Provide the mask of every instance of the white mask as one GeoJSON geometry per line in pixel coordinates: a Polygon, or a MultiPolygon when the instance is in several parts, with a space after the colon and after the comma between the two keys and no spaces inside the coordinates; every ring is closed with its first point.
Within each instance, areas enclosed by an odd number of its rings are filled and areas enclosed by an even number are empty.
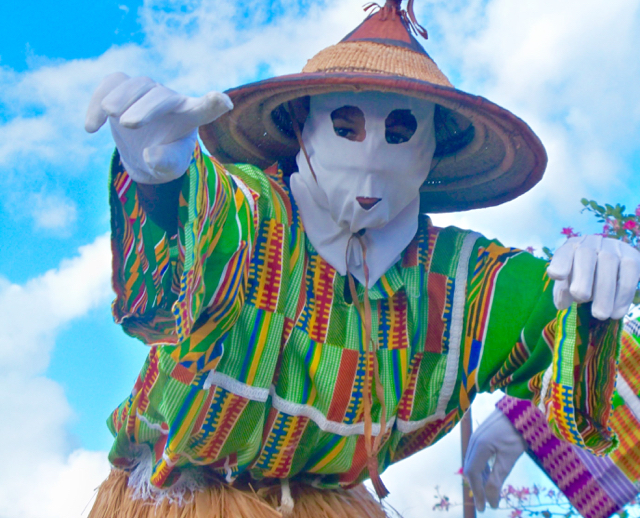
{"type": "Polygon", "coordinates": [[[302,150],[297,157],[299,173],[291,176],[291,186],[310,240],[320,255],[344,276],[347,268],[363,283],[361,252],[350,250],[348,264],[345,260],[347,245],[352,234],[366,229],[364,240],[367,247],[367,262],[371,273],[369,285],[373,285],[396,260],[416,233],[419,209],[419,189],[429,172],[435,147],[434,103],[396,94],[377,92],[358,93],[334,93],[311,97],[309,114],[302,133],[302,138],[317,180],[315,180],[302,150]],[[332,112],[346,106],[356,107],[364,117],[364,141],[353,141],[335,134],[332,112]],[[418,125],[408,141],[396,144],[387,142],[387,119],[394,110],[409,110],[418,125]],[[356,198],[365,199],[365,207],[375,198],[380,200],[367,210],[356,198]]]}

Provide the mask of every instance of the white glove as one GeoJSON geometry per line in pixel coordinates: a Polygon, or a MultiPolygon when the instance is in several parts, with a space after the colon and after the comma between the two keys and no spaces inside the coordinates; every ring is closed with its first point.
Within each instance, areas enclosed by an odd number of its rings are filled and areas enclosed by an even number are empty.
{"type": "Polygon", "coordinates": [[[494,510],[498,507],[502,485],[519,457],[527,448],[527,444],[508,419],[500,410],[496,409],[478,428],[471,436],[464,462],[463,473],[471,488],[477,511],[484,512],[486,500],[494,510]],[[489,460],[495,456],[494,468],[489,468],[489,460]]]}
{"type": "Polygon", "coordinates": [[[124,73],[118,72],[105,77],[92,96],[86,115],[85,128],[90,134],[102,127],[108,118],[114,140],[124,167],[134,181],[145,184],[160,184],[176,179],[186,172],[196,145],[198,127],[211,122],[234,107],[231,101],[224,93],[211,92],[200,98],[185,97],[145,77],[131,78],[124,73]]]}
{"type": "Polygon", "coordinates": [[[592,315],[598,319],[621,319],[627,314],[632,303],[640,278],[640,252],[622,241],[595,235],[570,238],[555,253],[547,271],[550,278],[555,279],[554,292],[554,303],[558,309],[566,309],[574,302],[582,303],[592,301],[592,315]]]}

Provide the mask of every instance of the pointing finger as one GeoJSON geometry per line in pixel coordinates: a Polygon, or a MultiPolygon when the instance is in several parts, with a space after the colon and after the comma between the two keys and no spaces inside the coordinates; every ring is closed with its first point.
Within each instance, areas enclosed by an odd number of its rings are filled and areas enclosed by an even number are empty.
{"type": "Polygon", "coordinates": [[[233,109],[233,104],[230,98],[226,94],[218,92],[210,92],[199,98],[187,98],[180,111],[192,123],[194,128],[210,123],[225,113],[233,109]]]}
{"type": "Polygon", "coordinates": [[[142,96],[125,111],[120,117],[120,123],[125,127],[132,129],[140,127],[167,113],[173,111],[184,101],[185,97],[161,85],[156,85],[142,96]]]}
{"type": "Polygon", "coordinates": [[[121,72],[116,72],[105,77],[101,82],[92,95],[87,111],[85,121],[85,130],[89,133],[95,133],[106,121],[108,116],[102,107],[102,103],[104,98],[120,85],[130,78],[129,76],[121,72]]]}
{"type": "Polygon", "coordinates": [[[488,461],[492,454],[491,449],[486,447],[486,445],[479,445],[473,440],[477,438],[472,436],[464,463],[464,475],[472,491],[477,510],[481,512],[485,510],[485,504],[484,481],[483,474],[487,467],[488,461]]]}
{"type": "Polygon", "coordinates": [[[121,84],[105,97],[102,102],[102,107],[109,116],[119,117],[131,106],[154,87],[156,83],[148,77],[135,77],[121,84]]]}

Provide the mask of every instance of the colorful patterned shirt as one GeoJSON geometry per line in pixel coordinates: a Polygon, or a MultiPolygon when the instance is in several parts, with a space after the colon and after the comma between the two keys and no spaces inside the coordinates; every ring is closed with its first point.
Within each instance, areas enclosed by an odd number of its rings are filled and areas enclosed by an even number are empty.
{"type": "MultiPolygon", "coordinates": [[[[277,167],[264,172],[250,165],[223,166],[196,150],[180,193],[178,234],[170,236],[144,214],[135,185],[114,155],[111,178],[114,316],[127,333],[150,345],[149,355],[130,396],[115,410],[107,423],[116,438],[109,458],[115,466],[131,470],[143,455],[151,455],[150,483],[157,488],[171,487],[183,473],[194,471],[218,474],[230,482],[239,476],[301,479],[325,487],[348,487],[368,477],[364,440],[363,401],[365,344],[363,323],[341,276],[316,251],[305,235],[299,212],[277,167]]],[[[373,436],[378,435],[382,418],[388,423],[378,458],[380,470],[436,442],[453,428],[478,392],[500,388],[513,395],[533,400],[543,395],[559,433],[598,452],[609,449],[615,440],[607,427],[619,339],[617,323],[592,321],[589,307],[573,307],[557,316],[545,262],[469,231],[434,227],[426,216],[421,216],[418,233],[396,262],[368,292],[373,312],[372,335],[378,341],[377,360],[386,412],[384,417],[376,393],[372,397],[373,436]]]]}
{"type": "Polygon", "coordinates": [[[628,504],[635,500],[640,491],[640,321],[629,321],[625,327],[622,342],[617,385],[613,400],[613,409],[610,421],[613,430],[619,438],[619,446],[607,456],[597,457],[574,444],[558,439],[547,424],[544,414],[530,402],[509,397],[501,399],[497,406],[508,418],[529,445],[528,453],[563,493],[580,514],[586,518],[607,518],[620,511],[628,504]]]}

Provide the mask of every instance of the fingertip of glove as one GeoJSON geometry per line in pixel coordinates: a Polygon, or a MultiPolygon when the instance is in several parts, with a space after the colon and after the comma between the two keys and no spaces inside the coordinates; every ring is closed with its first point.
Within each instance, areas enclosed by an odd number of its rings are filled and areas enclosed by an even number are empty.
{"type": "Polygon", "coordinates": [[[107,119],[106,115],[102,117],[97,116],[91,113],[92,114],[87,114],[84,125],[85,132],[92,134],[96,132],[103,126],[107,119]]]}
{"type": "Polygon", "coordinates": [[[221,104],[225,106],[228,110],[232,110],[234,107],[234,105],[230,98],[227,94],[219,92],[210,92],[206,95],[210,103],[219,105],[221,104]]]}

